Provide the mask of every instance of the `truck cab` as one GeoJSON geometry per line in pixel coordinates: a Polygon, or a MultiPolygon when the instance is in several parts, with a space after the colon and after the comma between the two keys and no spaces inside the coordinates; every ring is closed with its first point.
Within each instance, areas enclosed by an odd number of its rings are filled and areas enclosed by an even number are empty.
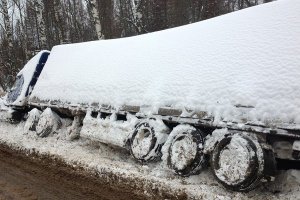
{"type": "Polygon", "coordinates": [[[17,75],[16,80],[14,85],[10,90],[7,96],[6,102],[7,106],[18,108],[16,107],[22,107],[26,106],[27,100],[31,93],[42,71],[50,53],[50,52],[45,50],[40,52],[31,59],[29,61],[24,67],[17,75]]]}

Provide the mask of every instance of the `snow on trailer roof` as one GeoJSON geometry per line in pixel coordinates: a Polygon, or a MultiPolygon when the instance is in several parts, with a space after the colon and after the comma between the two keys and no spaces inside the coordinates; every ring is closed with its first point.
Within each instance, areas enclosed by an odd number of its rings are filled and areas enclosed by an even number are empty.
{"type": "Polygon", "coordinates": [[[180,27],[134,37],[57,46],[53,48],[47,62],[31,97],[32,101],[37,98],[42,101],[57,100],[74,104],[90,104],[94,103],[107,104],[117,107],[123,105],[134,105],[139,106],[150,105],[153,111],[162,106],[206,111],[213,115],[215,119],[236,120],[242,116],[250,121],[263,122],[275,122],[300,123],[300,1],[290,0],[280,0],[274,2],[250,8],[208,20],[180,27]],[[247,112],[237,104],[248,107],[247,112]]]}

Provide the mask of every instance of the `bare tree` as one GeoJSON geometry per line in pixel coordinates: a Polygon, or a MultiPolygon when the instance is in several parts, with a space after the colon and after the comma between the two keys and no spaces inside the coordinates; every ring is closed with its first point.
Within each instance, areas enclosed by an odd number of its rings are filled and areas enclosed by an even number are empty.
{"type": "Polygon", "coordinates": [[[35,5],[37,18],[38,30],[38,34],[40,46],[40,49],[46,49],[47,47],[47,43],[45,23],[43,15],[44,8],[44,4],[42,0],[35,0],[35,5]]]}
{"type": "Polygon", "coordinates": [[[105,38],[102,32],[102,25],[100,19],[99,10],[98,5],[99,5],[97,0],[87,0],[88,3],[90,7],[90,13],[91,11],[90,15],[92,18],[93,23],[96,31],[97,37],[100,40],[105,38]]]}

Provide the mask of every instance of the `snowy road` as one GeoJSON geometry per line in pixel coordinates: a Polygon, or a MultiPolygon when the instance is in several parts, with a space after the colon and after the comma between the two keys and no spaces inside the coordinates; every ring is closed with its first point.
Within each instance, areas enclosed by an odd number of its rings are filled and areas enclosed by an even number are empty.
{"type": "Polygon", "coordinates": [[[90,176],[74,168],[72,168],[57,160],[55,161],[45,158],[42,159],[37,157],[28,159],[27,156],[20,152],[11,150],[5,145],[0,145],[0,199],[7,200],[18,200],[23,199],[27,200],[40,199],[50,199],[54,200],[59,199],[120,199],[144,199],[143,195],[139,196],[133,193],[125,187],[121,185],[107,184],[105,182],[90,176]]]}

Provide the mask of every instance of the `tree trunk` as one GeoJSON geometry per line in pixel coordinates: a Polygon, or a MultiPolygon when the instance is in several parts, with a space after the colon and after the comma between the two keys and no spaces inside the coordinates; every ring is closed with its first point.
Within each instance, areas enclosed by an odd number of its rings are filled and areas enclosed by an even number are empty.
{"type": "Polygon", "coordinates": [[[35,6],[37,15],[38,29],[39,41],[40,45],[40,49],[47,49],[47,43],[45,23],[43,15],[44,5],[43,0],[36,0],[35,2],[35,6]]]}
{"type": "Polygon", "coordinates": [[[2,11],[4,23],[5,31],[5,35],[7,43],[8,53],[10,54],[12,53],[13,45],[13,36],[12,29],[10,23],[10,19],[8,10],[7,1],[8,0],[1,0],[2,7],[2,11]]]}
{"type": "Polygon", "coordinates": [[[99,14],[97,7],[98,3],[97,5],[97,0],[89,0],[89,3],[91,8],[90,11],[91,9],[91,14],[94,26],[96,31],[97,37],[99,40],[104,39],[104,35],[102,33],[102,27],[99,14]]]}

